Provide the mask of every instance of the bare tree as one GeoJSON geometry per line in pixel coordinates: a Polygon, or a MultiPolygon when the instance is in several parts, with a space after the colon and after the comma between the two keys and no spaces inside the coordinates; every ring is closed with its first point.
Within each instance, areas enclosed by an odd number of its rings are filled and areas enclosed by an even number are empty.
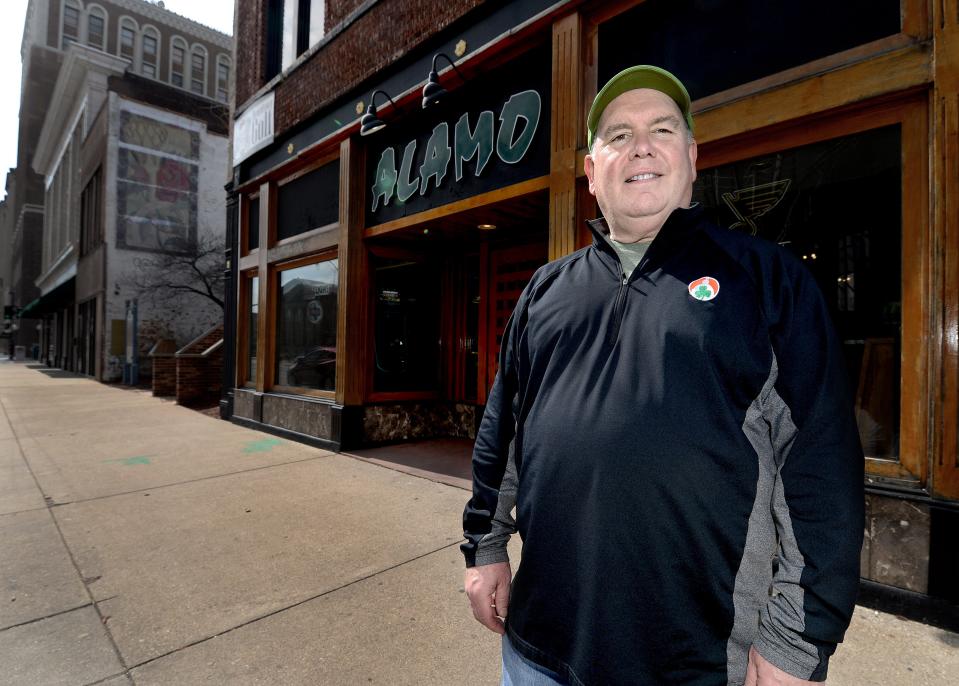
{"type": "Polygon", "coordinates": [[[224,240],[222,236],[202,235],[181,250],[154,253],[134,259],[135,271],[131,279],[131,285],[140,297],[159,305],[175,305],[184,295],[191,294],[206,298],[224,309],[224,271],[225,267],[224,240]]]}

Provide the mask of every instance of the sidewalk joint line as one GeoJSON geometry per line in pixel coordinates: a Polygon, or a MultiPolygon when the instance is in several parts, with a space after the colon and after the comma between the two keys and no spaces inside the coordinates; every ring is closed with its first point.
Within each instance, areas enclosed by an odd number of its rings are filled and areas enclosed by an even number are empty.
{"type": "Polygon", "coordinates": [[[132,677],[127,670],[125,671],[102,678],[95,681],[83,685],[86,686],[97,686],[98,684],[102,684],[114,679],[122,677],[126,677],[126,678],[129,683],[133,683],[132,677]]]}
{"type": "Polygon", "coordinates": [[[0,628],[0,632],[4,632],[8,630],[18,628],[39,622],[82,609],[94,606],[94,602],[90,602],[78,606],[52,613],[48,615],[32,619],[15,624],[0,628]]]}
{"type": "Polygon", "coordinates": [[[250,625],[347,588],[358,583],[362,582],[455,546],[459,546],[461,542],[457,541],[426,552],[409,559],[353,580],[323,592],[269,612],[236,625],[214,635],[199,639],[129,667],[130,671],[134,670],[156,661],[214,639],[223,636],[250,625]]]}
{"type": "MultiPolygon", "coordinates": [[[[327,455],[315,456],[273,464],[248,468],[233,472],[228,472],[201,477],[193,479],[162,484],[156,486],[105,494],[88,498],[84,498],[63,502],[56,502],[48,503],[46,508],[36,508],[50,510],[56,508],[71,505],[84,504],[117,497],[147,492],[153,492],[172,487],[186,485],[214,479],[225,478],[237,475],[273,468],[327,458],[337,454],[331,453],[327,455]]],[[[11,514],[17,513],[5,513],[0,515],[11,514]]]]}
{"type": "Polygon", "coordinates": [[[9,512],[0,513],[0,518],[8,516],[16,515],[33,512],[40,512],[45,511],[50,509],[50,505],[45,505],[41,507],[31,508],[9,512]]]}

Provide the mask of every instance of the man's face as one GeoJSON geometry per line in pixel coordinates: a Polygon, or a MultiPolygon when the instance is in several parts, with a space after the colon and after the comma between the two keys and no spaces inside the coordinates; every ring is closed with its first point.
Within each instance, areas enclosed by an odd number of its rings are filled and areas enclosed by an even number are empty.
{"type": "MultiPolygon", "coordinates": [[[[633,225],[654,226],[652,236],[676,207],[688,207],[696,174],[695,167],[697,152],[696,143],[687,139],[687,130],[678,106],[669,96],[653,89],[636,89],[621,94],[607,106],[598,124],[592,152],[585,157],[585,167],[590,189],[616,236],[633,225]]],[[[645,237],[632,235],[633,239],[645,237]]]]}

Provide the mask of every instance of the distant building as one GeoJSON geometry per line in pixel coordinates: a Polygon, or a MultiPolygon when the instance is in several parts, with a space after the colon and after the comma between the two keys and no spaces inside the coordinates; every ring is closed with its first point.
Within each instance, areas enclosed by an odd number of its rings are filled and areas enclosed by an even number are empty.
{"type": "Polygon", "coordinates": [[[2,319],[0,319],[0,355],[6,355],[13,352],[10,348],[10,344],[13,333],[14,313],[12,302],[12,262],[10,248],[12,240],[13,225],[12,218],[12,198],[13,168],[6,175],[5,183],[6,197],[0,203],[0,307],[2,307],[2,319]]]}
{"type": "Polygon", "coordinates": [[[25,74],[39,55],[56,78],[24,91],[23,103],[29,102],[30,141],[18,160],[17,177],[26,179],[40,225],[29,232],[38,243],[31,301],[19,300],[23,318],[41,319],[40,354],[44,362],[108,381],[119,380],[127,354],[139,355],[142,370],[150,367],[145,353],[161,337],[183,344],[222,319],[222,311],[213,302],[187,295],[158,307],[139,297],[135,328],[127,321],[128,304],[138,300],[136,271],[150,255],[189,252],[198,242],[221,239],[225,231],[222,189],[228,168],[227,137],[232,63],[232,38],[143,0],[48,1],[30,2],[24,35],[32,62],[25,61],[25,74]]]}

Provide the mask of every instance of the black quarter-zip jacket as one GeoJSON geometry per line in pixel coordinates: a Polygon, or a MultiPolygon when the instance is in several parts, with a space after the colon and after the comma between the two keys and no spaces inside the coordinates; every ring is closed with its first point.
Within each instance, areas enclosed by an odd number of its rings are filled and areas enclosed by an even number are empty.
{"type": "Polygon", "coordinates": [[[674,211],[631,276],[624,278],[617,254],[599,234],[607,232],[603,220],[591,222],[594,244],[539,269],[518,302],[503,338],[500,365],[477,437],[473,458],[474,492],[464,514],[466,565],[505,561],[508,535],[517,529],[523,541],[522,561],[513,580],[506,630],[515,647],[530,660],[559,672],[574,684],[743,684],[750,645],[779,667],[801,678],[824,679],[828,659],[849,623],[856,596],[863,529],[863,459],[839,347],[823,296],[805,267],[781,246],[711,225],[698,207],[674,211]],[[706,277],[719,286],[704,291],[690,286],[706,277]]]}

